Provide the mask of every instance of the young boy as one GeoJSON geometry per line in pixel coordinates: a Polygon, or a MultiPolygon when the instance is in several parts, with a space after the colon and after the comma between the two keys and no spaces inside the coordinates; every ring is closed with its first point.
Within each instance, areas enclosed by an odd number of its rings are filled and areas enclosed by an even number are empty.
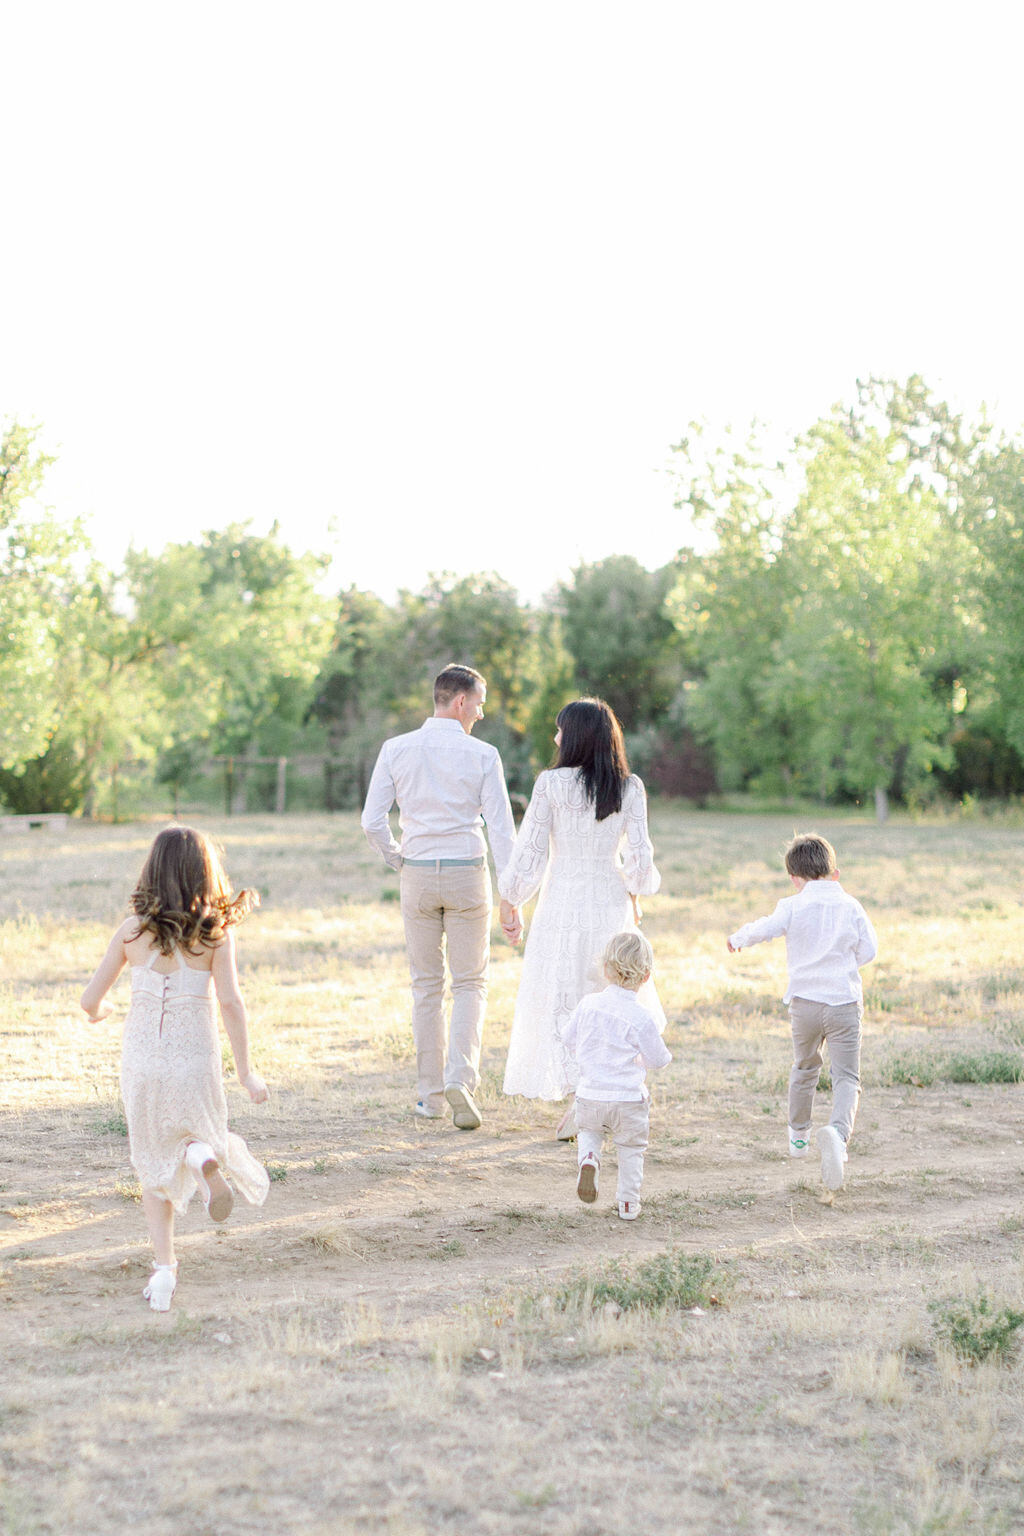
{"type": "Polygon", "coordinates": [[[636,1220],[641,1210],[639,1199],[649,1132],[649,1095],[645,1083],[645,1068],[659,1068],[672,1060],[652,1016],[636,999],[636,991],[647,981],[653,968],[653,953],[648,940],[636,930],[615,934],[604,952],[604,973],[609,984],[603,991],[583,997],[564,1028],[561,1040],[580,1070],[575,1102],[578,1131],[578,1197],[588,1205],[596,1201],[604,1134],[609,1132],[615,1141],[618,1160],[618,1214],[624,1220],[636,1220]]]}
{"type": "Polygon", "coordinates": [[[834,850],[827,840],[813,833],[795,836],[785,851],[785,865],[797,894],[780,900],[773,914],[743,926],[726,940],[730,953],[786,934],[788,985],[784,1000],[790,1007],[794,1056],[789,1088],[789,1151],[793,1158],[808,1154],[813,1100],[822,1064],[821,1043],[828,1040],[833,1092],[831,1123],[817,1132],[823,1183],[832,1190],[843,1186],[846,1146],[853,1128],[860,1091],[859,1073],[863,1006],[859,968],[876,958],[877,937],[860,903],[841,889],[834,850]]]}

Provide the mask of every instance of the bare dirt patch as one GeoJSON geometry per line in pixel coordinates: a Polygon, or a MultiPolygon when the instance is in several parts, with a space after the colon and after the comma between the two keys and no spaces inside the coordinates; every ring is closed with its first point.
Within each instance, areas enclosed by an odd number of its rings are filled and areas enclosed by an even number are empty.
{"type": "Polygon", "coordinates": [[[1024,1394],[1021,1364],[962,1363],[937,1336],[930,1301],[979,1291],[1024,1305],[1024,1122],[1019,1085],[922,1079],[941,1052],[987,1058],[1020,1050],[1022,914],[1008,872],[1019,865],[1024,835],[1011,829],[818,824],[839,846],[845,882],[869,907],[883,947],[869,978],[864,1096],[845,1190],[826,1202],[815,1162],[785,1157],[787,1047],[778,946],[728,957],[723,934],[781,894],[776,853],[792,827],[780,818],[701,817],[656,807],[653,826],[666,886],[648,912],[675,1062],[657,1078],[642,1220],[629,1226],[614,1215],[611,1158],[595,1208],[574,1199],[574,1152],[550,1139],[557,1113],[498,1092],[519,957],[497,945],[479,1133],[413,1118],[402,936],[390,877],[365,854],[353,819],[247,820],[224,827],[234,879],[271,889],[240,943],[259,1065],[275,1088],[266,1114],[232,1092],[233,1121],[274,1175],[268,1204],[215,1229],[197,1206],[180,1225],[178,1290],[169,1315],[151,1314],[141,1297],[149,1256],[116,1100],[118,1027],[85,1025],[73,1002],[114,923],[153,829],[85,827],[7,841],[2,858],[0,1168],[0,1531],[110,1536],[142,1526],[154,1536],[457,1531],[602,1536],[626,1532],[1010,1533],[1023,1528],[1024,1394]],[[721,1284],[705,1307],[624,1310],[557,1300],[567,1278],[670,1251],[711,1259],[721,1284]]]}

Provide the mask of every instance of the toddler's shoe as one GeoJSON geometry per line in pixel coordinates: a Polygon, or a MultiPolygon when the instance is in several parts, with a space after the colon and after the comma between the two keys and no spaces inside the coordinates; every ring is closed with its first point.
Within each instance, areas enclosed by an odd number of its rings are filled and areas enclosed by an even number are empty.
{"type": "Polygon", "coordinates": [[[575,1103],[573,1099],[562,1117],[555,1131],[555,1140],[563,1142],[569,1142],[576,1140],[578,1131],[575,1103]]]}
{"type": "Polygon", "coordinates": [[[169,1310],[173,1294],[176,1287],[176,1277],[177,1263],[170,1265],[155,1265],[152,1275],[143,1292],[144,1298],[148,1300],[151,1309],[160,1312],[165,1312],[169,1310]]]}
{"type": "Polygon", "coordinates": [[[796,1131],[790,1126],[788,1131],[789,1141],[789,1156],[795,1158],[801,1158],[807,1156],[809,1150],[811,1133],[810,1128],[803,1131],[796,1131]]]}
{"type": "Polygon", "coordinates": [[[639,1201],[620,1201],[618,1204],[618,1213],[621,1219],[626,1220],[635,1220],[640,1216],[642,1207],[639,1201]]]}
{"type": "Polygon", "coordinates": [[[427,1119],[443,1118],[443,1114],[441,1111],[432,1109],[422,1101],[418,1101],[413,1109],[416,1116],[427,1119]]]}
{"type": "Polygon", "coordinates": [[[577,1186],[577,1195],[582,1202],[592,1204],[596,1200],[599,1186],[599,1161],[595,1154],[588,1152],[580,1162],[577,1186]]]}
{"type": "Polygon", "coordinates": [[[846,1144],[836,1128],[830,1125],[821,1128],[817,1133],[818,1144],[821,1157],[821,1176],[826,1187],[833,1190],[841,1188],[844,1181],[844,1165],[847,1160],[846,1144]]]}
{"type": "Polygon", "coordinates": [[[219,1223],[227,1219],[233,1207],[233,1194],[221,1170],[212,1148],[207,1144],[193,1141],[186,1151],[186,1164],[195,1174],[204,1203],[212,1220],[219,1223]]]}
{"type": "Polygon", "coordinates": [[[458,1084],[450,1084],[445,1087],[444,1094],[447,1101],[452,1110],[452,1117],[455,1127],[464,1130],[474,1130],[482,1126],[482,1117],[470,1091],[465,1086],[458,1084]]]}

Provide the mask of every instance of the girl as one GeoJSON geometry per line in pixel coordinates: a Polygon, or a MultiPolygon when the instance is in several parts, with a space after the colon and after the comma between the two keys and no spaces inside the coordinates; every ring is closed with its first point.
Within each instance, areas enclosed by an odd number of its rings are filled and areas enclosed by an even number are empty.
{"type": "Polygon", "coordinates": [[[168,1311],[175,1287],[174,1212],[183,1213],[197,1187],[214,1222],[226,1220],[234,1201],[225,1173],[250,1203],[263,1204],[269,1187],[268,1175],[238,1136],[229,1132],[211,984],[216,992],[239,1079],[255,1104],[268,1100],[267,1087],[250,1066],[247,1015],[238,987],[233,928],[258,901],[257,893],[244,890],[234,897],[216,850],[204,833],[187,827],[170,826],[155,839],[130,902],[134,914],[119,927],[80,1001],[93,1023],[110,1014],[106,996],[126,964],[131,968],[132,998],[124,1029],[121,1087],[129,1133],[131,1162],[142,1184],[142,1201],[154,1250],[155,1270],[143,1293],[153,1310],[168,1311]]]}
{"type": "MultiPolygon", "coordinates": [[[[560,1036],[579,999],[602,986],[602,954],[611,936],[622,930],[635,928],[640,915],[638,896],[656,893],[660,883],[647,826],[645,790],[640,779],[630,773],[619,721],[605,701],[585,697],[563,707],[556,720],[557,755],[553,767],[539,775],[510,860],[499,880],[500,896],[517,908],[541,889],[525,951],[503,1087],[506,1094],[558,1101],[574,1091],[577,1069],[560,1036]]],[[[649,980],[638,996],[664,1030],[666,1019],[649,980]]],[[[570,1140],[577,1134],[572,1104],[555,1132],[559,1140],[570,1140]]]]}

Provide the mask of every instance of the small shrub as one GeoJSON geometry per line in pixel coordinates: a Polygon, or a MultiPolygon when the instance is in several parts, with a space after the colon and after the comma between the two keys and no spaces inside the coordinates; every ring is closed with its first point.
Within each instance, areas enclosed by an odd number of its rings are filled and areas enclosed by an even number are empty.
{"type": "Polygon", "coordinates": [[[555,1306],[561,1310],[589,1302],[595,1309],[612,1300],[625,1310],[644,1308],[651,1311],[719,1305],[721,1292],[726,1277],[708,1256],[687,1254],[675,1249],[671,1249],[633,1266],[625,1266],[616,1259],[593,1275],[582,1273],[570,1277],[554,1295],[555,1306]]]}
{"type": "Polygon", "coordinates": [[[115,1193],[123,1199],[135,1203],[141,1203],[142,1197],[142,1191],[141,1186],[136,1178],[130,1178],[122,1176],[115,1182],[115,1193]]]}
{"type": "Polygon", "coordinates": [[[99,1134],[115,1134],[127,1138],[128,1130],[123,1110],[119,1108],[105,1117],[94,1122],[94,1127],[99,1134]]]}
{"type": "Polygon", "coordinates": [[[287,1166],[281,1165],[267,1164],[267,1171],[270,1182],[282,1182],[287,1178],[288,1174],[287,1166]]]}
{"type": "Polygon", "coordinates": [[[1014,1052],[991,1050],[972,1054],[958,1053],[951,1055],[945,1075],[952,1083],[991,1084],[1016,1084],[1024,1080],[1024,1059],[1014,1052]]]}
{"type": "Polygon", "coordinates": [[[940,1080],[960,1084],[1017,1084],[1024,1080],[1024,1057],[1015,1052],[995,1050],[953,1053],[920,1050],[895,1053],[882,1062],[879,1069],[879,1079],[883,1086],[909,1085],[920,1087],[930,1087],[940,1080]]]}
{"type": "Polygon", "coordinates": [[[975,1296],[935,1301],[928,1305],[933,1318],[933,1327],[938,1336],[947,1343],[959,1357],[973,1364],[993,1357],[1001,1362],[1010,1358],[1018,1342],[1015,1334],[1024,1324],[1024,1313],[1008,1306],[997,1307],[983,1290],[975,1296]]]}
{"type": "Polygon", "coordinates": [[[879,1065],[879,1080],[882,1086],[904,1086],[931,1087],[938,1076],[938,1063],[935,1053],[919,1052],[898,1052],[887,1058],[879,1065]]]}
{"type": "Polygon", "coordinates": [[[465,1258],[465,1244],[455,1238],[451,1238],[446,1243],[442,1243],[440,1249],[431,1249],[426,1258],[465,1258]]]}
{"type": "Polygon", "coordinates": [[[390,887],[383,890],[380,897],[381,902],[398,902],[400,899],[400,891],[396,888],[390,887]]]}

